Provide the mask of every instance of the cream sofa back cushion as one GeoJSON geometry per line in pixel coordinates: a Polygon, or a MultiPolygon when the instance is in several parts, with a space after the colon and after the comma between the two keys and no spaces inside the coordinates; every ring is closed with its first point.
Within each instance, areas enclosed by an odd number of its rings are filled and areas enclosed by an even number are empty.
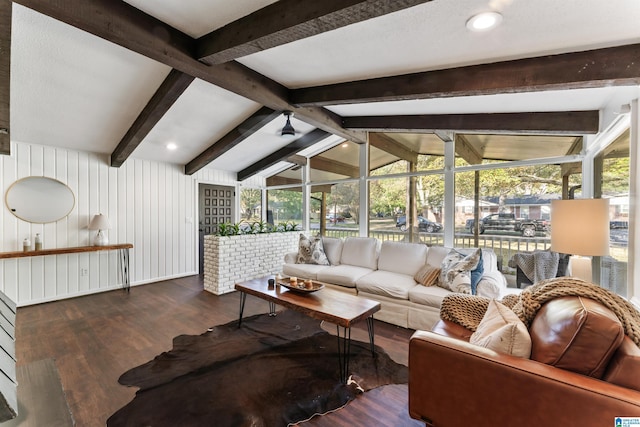
{"type": "Polygon", "coordinates": [[[322,239],[325,253],[331,265],[339,265],[342,253],[343,247],[343,240],[339,238],[323,237],[322,239]]]}
{"type": "Polygon", "coordinates": [[[378,242],[376,238],[360,237],[348,237],[344,241],[340,263],[355,266],[367,268],[375,270],[377,267],[377,262],[378,242]]]}
{"type": "Polygon", "coordinates": [[[381,270],[413,276],[419,271],[421,267],[425,265],[428,248],[426,245],[417,243],[407,243],[387,241],[383,241],[381,245],[380,253],[378,261],[378,270],[381,270]]]}

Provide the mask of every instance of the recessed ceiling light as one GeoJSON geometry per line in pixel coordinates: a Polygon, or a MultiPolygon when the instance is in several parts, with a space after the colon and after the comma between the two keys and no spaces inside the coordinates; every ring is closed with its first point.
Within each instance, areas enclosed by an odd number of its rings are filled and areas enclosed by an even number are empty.
{"type": "Polygon", "coordinates": [[[347,142],[345,142],[340,146],[343,148],[347,148],[349,146],[347,142]]]}
{"type": "Polygon", "coordinates": [[[167,149],[170,150],[175,150],[177,149],[177,145],[174,143],[168,143],[166,146],[167,149]]]}
{"type": "Polygon", "coordinates": [[[494,28],[500,24],[502,20],[502,15],[497,12],[485,12],[473,16],[467,20],[466,25],[467,28],[472,31],[486,31],[494,28]]]}

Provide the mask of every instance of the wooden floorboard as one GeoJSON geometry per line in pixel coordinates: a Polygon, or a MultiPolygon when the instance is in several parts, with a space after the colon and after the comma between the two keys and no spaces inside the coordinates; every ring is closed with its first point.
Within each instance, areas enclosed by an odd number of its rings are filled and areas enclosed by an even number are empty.
{"type": "MultiPolygon", "coordinates": [[[[136,389],[122,386],[116,382],[122,373],[151,359],[160,353],[171,349],[173,337],[183,334],[202,334],[211,326],[222,324],[237,318],[239,306],[238,292],[217,296],[203,290],[202,279],[199,275],[140,286],[132,287],[130,293],[119,290],[21,308],[17,310],[16,350],[18,367],[46,359],[54,360],[70,410],[77,425],[82,427],[105,426],[107,418],[134,397],[136,389]]],[[[375,321],[376,344],[384,348],[395,361],[406,365],[408,358],[408,341],[414,331],[375,321]]],[[[406,391],[390,389],[378,399],[374,393],[365,403],[378,410],[377,419],[381,425],[398,426],[396,419],[390,416],[385,421],[378,418],[389,411],[393,414],[406,410],[406,391]]],[[[245,316],[268,312],[268,302],[248,296],[245,308],[245,316]]],[[[361,417],[359,406],[353,406],[354,415],[348,415],[353,402],[341,411],[344,422],[350,425],[360,425],[354,417],[361,417]]],[[[368,341],[365,323],[353,328],[352,339],[368,341]]],[[[335,326],[323,325],[330,332],[335,333],[335,326]]]]}
{"type": "Polygon", "coordinates": [[[39,361],[32,362],[26,365],[19,366],[17,370],[18,390],[18,417],[2,423],[2,427],[73,427],[74,423],[63,390],[55,362],[51,359],[44,359],[39,361]]]}

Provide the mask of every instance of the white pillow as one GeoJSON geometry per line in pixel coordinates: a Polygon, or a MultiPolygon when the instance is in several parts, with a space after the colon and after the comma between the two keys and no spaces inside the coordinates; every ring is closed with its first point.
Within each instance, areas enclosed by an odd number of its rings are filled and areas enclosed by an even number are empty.
{"type": "Polygon", "coordinates": [[[502,353],[524,358],[530,358],[532,342],[528,330],[524,324],[511,309],[500,303],[495,300],[490,300],[487,310],[476,331],[470,336],[470,343],[477,345],[502,353]]]}

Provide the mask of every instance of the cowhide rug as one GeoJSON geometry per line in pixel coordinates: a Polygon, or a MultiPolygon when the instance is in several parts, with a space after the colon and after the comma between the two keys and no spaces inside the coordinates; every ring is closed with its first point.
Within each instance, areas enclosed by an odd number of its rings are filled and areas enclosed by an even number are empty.
{"type": "Polygon", "coordinates": [[[350,367],[351,384],[339,382],[338,339],[321,328],[319,321],[287,309],[275,317],[259,315],[244,319],[240,329],[236,321],[212,328],[200,336],[179,336],[174,339],[172,350],[159,355],[149,362],[126,372],[118,379],[121,384],[140,388],[131,402],[112,415],[106,422],[109,427],[132,426],[174,427],[201,426],[234,426],[269,427],[286,426],[341,407],[361,393],[382,385],[408,382],[408,367],[396,363],[380,348],[376,346],[376,356],[372,357],[368,343],[352,341],[350,367]]]}

